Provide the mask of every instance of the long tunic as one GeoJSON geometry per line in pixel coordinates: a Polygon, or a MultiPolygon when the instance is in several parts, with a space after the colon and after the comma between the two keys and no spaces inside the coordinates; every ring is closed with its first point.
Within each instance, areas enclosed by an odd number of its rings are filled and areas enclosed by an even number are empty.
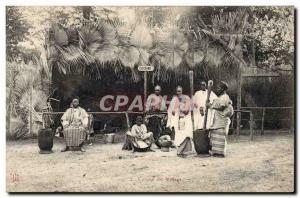
{"type": "MultiPolygon", "coordinates": [[[[208,91],[206,90],[204,91],[200,90],[196,92],[193,98],[194,105],[194,109],[193,113],[194,117],[194,130],[198,129],[202,129],[204,125],[204,120],[206,105],[206,103],[208,91]],[[203,109],[203,115],[201,115],[200,110],[201,109],[203,109]]],[[[206,127],[208,130],[211,126],[213,121],[213,115],[214,111],[212,109],[208,109],[207,122],[206,127]]],[[[211,104],[212,103],[214,99],[218,98],[212,90],[209,99],[211,104]]]]}
{"type": "Polygon", "coordinates": [[[63,115],[61,119],[63,127],[63,131],[64,137],[66,144],[66,146],[79,146],[82,144],[86,137],[86,129],[88,125],[88,115],[86,111],[82,108],[80,107],[76,107],[78,108],[69,108],[63,115]]]}
{"type": "Polygon", "coordinates": [[[170,128],[174,127],[175,133],[175,137],[174,142],[176,146],[180,146],[181,143],[188,137],[192,139],[193,137],[193,129],[190,108],[191,110],[191,101],[190,97],[186,95],[182,95],[182,100],[181,100],[176,96],[173,97],[170,104],[168,111],[168,116],[167,127],[171,127],[170,128]],[[172,114],[173,110],[175,113],[175,115],[172,114]]]}

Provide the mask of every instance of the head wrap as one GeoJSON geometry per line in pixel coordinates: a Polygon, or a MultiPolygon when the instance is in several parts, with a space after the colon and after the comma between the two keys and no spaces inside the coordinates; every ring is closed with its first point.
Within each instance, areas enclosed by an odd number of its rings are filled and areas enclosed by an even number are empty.
{"type": "Polygon", "coordinates": [[[206,82],[205,81],[201,81],[201,83],[199,84],[206,86],[206,82]]]}
{"type": "Polygon", "coordinates": [[[226,91],[228,88],[228,84],[226,82],[222,81],[221,81],[219,86],[224,90],[226,91]]]}
{"type": "Polygon", "coordinates": [[[161,90],[161,88],[158,84],[156,87],[155,85],[155,90],[161,90]]]}

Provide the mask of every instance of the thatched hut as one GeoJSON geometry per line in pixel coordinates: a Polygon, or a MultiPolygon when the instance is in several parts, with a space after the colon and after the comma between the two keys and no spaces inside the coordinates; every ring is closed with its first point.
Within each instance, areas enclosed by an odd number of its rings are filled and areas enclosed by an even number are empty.
{"type": "MultiPolygon", "coordinates": [[[[231,80],[232,90],[236,88],[234,74],[239,66],[245,63],[238,53],[241,40],[240,36],[225,36],[227,40],[200,28],[191,29],[180,25],[179,19],[173,24],[166,26],[150,26],[141,19],[134,27],[130,27],[118,20],[101,19],[93,20],[87,18],[78,23],[68,27],[57,24],[53,24],[47,35],[48,62],[53,68],[52,74],[53,87],[55,94],[62,101],[56,110],[63,111],[68,108],[72,97],[78,95],[81,99],[81,105],[94,111],[99,111],[99,100],[106,94],[117,94],[133,96],[143,94],[143,74],[136,69],[140,65],[154,65],[154,71],[148,74],[148,86],[150,93],[156,84],[161,84],[163,94],[172,97],[176,86],[181,84],[185,93],[190,95],[189,71],[194,71],[194,88],[197,90],[201,80],[207,80],[211,79],[217,81],[226,79],[231,80]]],[[[216,18],[215,23],[219,22],[216,18]]]]}

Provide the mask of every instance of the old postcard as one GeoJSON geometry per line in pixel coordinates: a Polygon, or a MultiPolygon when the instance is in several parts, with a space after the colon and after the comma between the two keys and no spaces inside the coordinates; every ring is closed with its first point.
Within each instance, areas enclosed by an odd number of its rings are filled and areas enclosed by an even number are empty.
{"type": "Polygon", "coordinates": [[[194,192],[223,193],[248,192],[283,192],[290,193],[295,191],[294,126],[295,101],[294,22],[294,6],[92,6],[6,6],[6,192],[18,192],[194,192]]]}

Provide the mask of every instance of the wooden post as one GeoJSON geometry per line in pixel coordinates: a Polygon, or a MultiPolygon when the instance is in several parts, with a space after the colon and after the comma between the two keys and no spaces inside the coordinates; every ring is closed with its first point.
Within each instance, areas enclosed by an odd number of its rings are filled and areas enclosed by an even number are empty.
{"type": "MultiPolygon", "coordinates": [[[[147,96],[147,73],[145,70],[144,75],[144,108],[145,106],[146,108],[147,96]]],[[[144,109],[145,112],[145,108],[144,109]]]]}
{"type": "Polygon", "coordinates": [[[253,139],[253,114],[251,110],[250,112],[250,134],[251,142],[253,139]]]}
{"type": "Polygon", "coordinates": [[[45,127],[45,115],[46,114],[42,113],[42,125],[44,129],[45,127]]]}
{"type": "MultiPolygon", "coordinates": [[[[174,55],[175,52],[175,48],[174,44],[175,40],[175,31],[174,33],[175,29],[175,21],[173,21],[172,37],[172,60],[173,68],[175,68],[175,62],[174,64],[175,54],[174,55]]],[[[175,19],[174,15],[173,18],[175,19]]]]}
{"type": "Polygon", "coordinates": [[[234,128],[235,116],[235,114],[233,114],[231,124],[231,128],[234,128]]]}
{"type": "Polygon", "coordinates": [[[143,98],[144,108],[143,112],[146,112],[146,108],[144,107],[146,107],[147,97],[147,82],[148,84],[147,76],[147,72],[155,70],[154,69],[154,67],[152,66],[140,65],[138,68],[139,71],[144,72],[144,94],[143,98]]]}
{"type": "Polygon", "coordinates": [[[88,116],[88,132],[90,136],[91,132],[91,127],[92,129],[91,121],[91,117],[92,115],[89,111],[88,116]]]}
{"type": "Polygon", "coordinates": [[[291,124],[290,129],[290,133],[293,134],[294,132],[294,125],[295,121],[294,118],[294,109],[290,109],[291,113],[291,119],[290,126],[291,124]]]}
{"type": "Polygon", "coordinates": [[[264,127],[265,113],[265,108],[262,108],[262,118],[261,123],[262,121],[261,126],[262,124],[261,129],[261,135],[264,135],[264,127]]]}
{"type": "Polygon", "coordinates": [[[32,135],[32,108],[33,110],[32,103],[32,97],[33,87],[31,87],[30,91],[29,104],[30,102],[29,109],[29,134],[31,138],[32,135]]]}
{"type": "MultiPolygon", "coordinates": [[[[189,72],[190,87],[190,92],[192,103],[193,105],[193,101],[194,87],[194,83],[193,72],[191,69],[189,72]]],[[[193,110],[193,106],[191,109],[191,114],[192,120],[193,132],[194,130],[194,123],[193,110]]]]}
{"type": "Polygon", "coordinates": [[[251,61],[252,66],[255,66],[256,65],[255,54],[255,45],[253,42],[251,46],[252,50],[252,54],[251,61]]]}
{"type": "Polygon", "coordinates": [[[130,129],[130,124],[129,117],[127,112],[125,112],[126,122],[128,129],[130,129]]]}
{"type": "Polygon", "coordinates": [[[241,107],[241,103],[242,87],[242,81],[241,68],[238,69],[237,82],[237,111],[238,109],[237,114],[237,126],[236,135],[240,135],[240,133],[241,127],[240,129],[241,121],[241,111],[240,113],[241,107]]]}
{"type": "Polygon", "coordinates": [[[11,77],[9,87],[9,92],[7,104],[8,106],[6,117],[6,127],[8,128],[6,128],[9,134],[11,133],[10,129],[11,115],[12,105],[11,103],[15,101],[12,101],[13,91],[14,87],[13,85],[15,81],[14,76],[14,71],[11,71],[11,77]]]}
{"type": "Polygon", "coordinates": [[[193,97],[194,91],[194,83],[193,72],[191,69],[189,72],[190,87],[190,93],[191,99],[193,97]]]}

